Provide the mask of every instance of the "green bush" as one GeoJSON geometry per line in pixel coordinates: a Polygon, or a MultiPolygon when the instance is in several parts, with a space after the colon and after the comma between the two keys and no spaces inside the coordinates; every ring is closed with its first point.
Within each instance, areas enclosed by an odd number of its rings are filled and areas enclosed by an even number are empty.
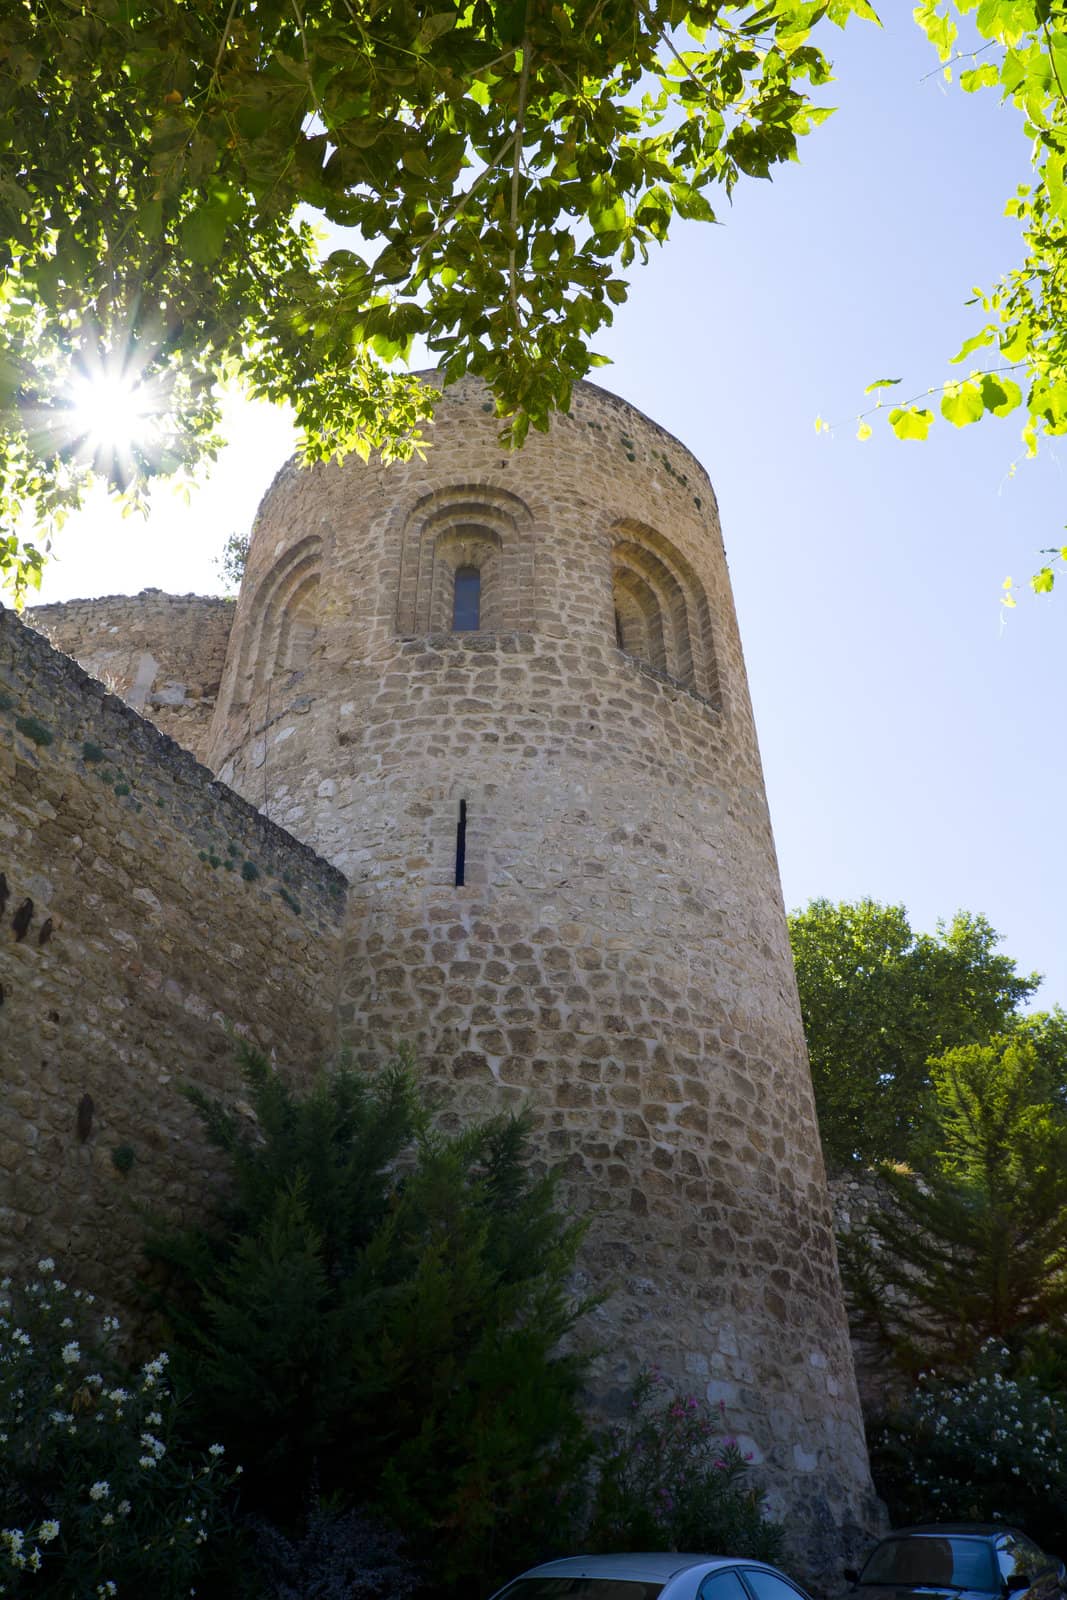
{"type": "Polygon", "coordinates": [[[749,1463],[734,1438],[722,1436],[723,1415],[715,1416],[703,1400],[673,1392],[656,1371],[643,1371],[632,1392],[627,1420],[602,1436],[597,1459],[598,1477],[590,1531],[591,1548],[602,1550],[705,1550],[774,1561],[781,1547],[783,1531],[763,1515],[763,1492],[749,1483],[749,1463]]]}
{"type": "Polygon", "coordinates": [[[397,1065],[371,1082],[348,1069],[323,1078],[300,1097],[254,1053],[242,1061],[255,1127],[203,1096],[191,1096],[233,1174],[232,1199],[209,1227],[153,1239],[149,1252],[173,1274],[167,1304],[179,1370],[189,1378],[198,1425],[212,1429],[249,1468],[246,1492],[253,1506],[283,1526],[309,1485],[347,1509],[373,1504],[408,1534],[416,1550],[433,1549],[434,1571],[446,1581],[483,1584],[545,1551],[545,1528],[564,1547],[581,1505],[590,1441],[578,1402],[587,1362],[559,1348],[584,1311],[567,1287],[582,1229],[556,1209],[554,1180],[530,1174],[526,1125],[512,1118],[492,1118],[450,1139],[432,1132],[406,1066],[397,1065]]]}
{"type": "Polygon", "coordinates": [[[983,1349],[976,1374],[968,1381],[946,1382],[926,1373],[913,1397],[870,1432],[872,1466],[878,1492],[885,1498],[894,1524],[920,1520],[1001,1520],[1021,1527],[1046,1548],[1062,1553],[1067,1517],[1067,1430],[1062,1395],[1050,1395],[1036,1376],[1010,1376],[1008,1348],[992,1342],[983,1349]]]}
{"type": "Polygon", "coordinates": [[[221,1446],[192,1452],[175,1436],[175,1399],[165,1375],[169,1357],[161,1353],[132,1375],[111,1353],[118,1321],[98,1315],[92,1298],[57,1279],[52,1259],[42,1259],[33,1282],[16,1285],[5,1278],[0,1297],[0,1594],[67,1600],[96,1600],[117,1594],[151,1594],[155,1600],[176,1600],[192,1593],[211,1539],[222,1530],[221,1502],[234,1478],[220,1467],[221,1446]]]}
{"type": "Polygon", "coordinates": [[[393,1529],[360,1511],[337,1512],[319,1504],[311,1506],[303,1524],[288,1535],[264,1519],[250,1519],[245,1529],[250,1541],[256,1600],[403,1600],[421,1590],[426,1574],[407,1556],[401,1536],[393,1529]]]}

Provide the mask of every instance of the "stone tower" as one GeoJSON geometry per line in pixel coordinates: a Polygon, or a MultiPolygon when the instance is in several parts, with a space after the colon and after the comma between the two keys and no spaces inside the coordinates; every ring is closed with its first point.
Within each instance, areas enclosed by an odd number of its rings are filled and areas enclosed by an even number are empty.
{"type": "Polygon", "coordinates": [[[492,408],[478,384],[462,382],[440,402],[427,459],[385,469],[358,463],[279,474],[255,526],[206,758],[219,777],[340,868],[351,881],[339,1005],[339,1042],[373,1054],[407,1039],[449,1117],[529,1104],[545,1155],[565,1166],[567,1199],[595,1215],[585,1255],[591,1281],[603,1291],[604,1390],[617,1392],[646,1360],[719,1402],[806,1540],[870,1521],[870,1483],[771,829],[714,494],[702,467],[668,434],[610,393],[580,384],[572,411],[514,455],[501,448],[492,408]]]}

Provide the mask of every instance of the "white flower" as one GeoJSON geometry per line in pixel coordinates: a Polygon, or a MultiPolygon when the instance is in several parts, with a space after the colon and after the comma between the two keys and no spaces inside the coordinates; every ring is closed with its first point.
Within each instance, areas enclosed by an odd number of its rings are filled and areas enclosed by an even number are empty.
{"type": "Polygon", "coordinates": [[[113,1332],[118,1330],[120,1326],[119,1318],[109,1315],[104,1317],[102,1326],[105,1333],[113,1332]]]}
{"type": "Polygon", "coordinates": [[[43,1274],[52,1274],[55,1270],[55,1262],[51,1257],[46,1257],[39,1260],[37,1264],[37,1270],[43,1274]]]}
{"type": "Polygon", "coordinates": [[[121,1404],[129,1398],[128,1393],[124,1388],[116,1388],[108,1392],[107,1398],[117,1405],[121,1404]]]}
{"type": "Polygon", "coordinates": [[[157,1465],[155,1456],[143,1455],[139,1458],[138,1465],[145,1470],[152,1469],[157,1465]]]}
{"type": "Polygon", "coordinates": [[[76,1341],[72,1341],[64,1346],[61,1353],[63,1362],[68,1365],[74,1365],[79,1361],[81,1353],[79,1345],[76,1341]]]}
{"type": "Polygon", "coordinates": [[[149,1425],[156,1426],[162,1426],[163,1420],[162,1415],[158,1412],[154,1411],[146,1414],[146,1420],[149,1425]]]}
{"type": "Polygon", "coordinates": [[[125,1516],[129,1515],[132,1508],[131,1503],[128,1499],[124,1499],[118,1503],[117,1509],[120,1515],[125,1516]]]}
{"type": "Polygon", "coordinates": [[[91,1500],[96,1501],[106,1498],[110,1495],[110,1483],[106,1480],[98,1480],[91,1485],[89,1492],[89,1496],[91,1500]]]}
{"type": "Polygon", "coordinates": [[[216,1443],[209,1447],[208,1454],[214,1457],[221,1457],[225,1452],[224,1446],[220,1444],[216,1443]]]}
{"type": "Polygon", "coordinates": [[[96,1595],[102,1600],[110,1600],[110,1597],[117,1595],[117,1585],[111,1580],[106,1580],[105,1582],[97,1586],[96,1595]]]}
{"type": "Polygon", "coordinates": [[[58,1536],[60,1529],[60,1523],[55,1520],[46,1520],[40,1524],[37,1536],[41,1543],[50,1543],[58,1536]]]}
{"type": "Polygon", "coordinates": [[[115,1520],[114,1515],[109,1512],[102,1519],[102,1525],[106,1527],[114,1524],[115,1520]]]}

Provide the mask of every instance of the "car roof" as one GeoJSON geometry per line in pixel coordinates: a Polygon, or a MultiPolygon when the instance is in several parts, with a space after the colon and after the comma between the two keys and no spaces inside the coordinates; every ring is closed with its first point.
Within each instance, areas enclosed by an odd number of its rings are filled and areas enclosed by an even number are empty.
{"type": "Polygon", "coordinates": [[[1002,1523],[979,1523],[957,1522],[948,1523],[915,1525],[895,1530],[886,1536],[887,1540],[908,1536],[961,1536],[988,1537],[1003,1534],[1019,1534],[1020,1530],[1002,1523]]]}
{"type": "MultiPolygon", "coordinates": [[[[669,1552],[629,1552],[614,1554],[567,1557],[541,1564],[522,1573],[522,1578],[540,1575],[608,1577],[665,1583],[674,1576],[695,1566],[704,1565],[711,1567],[737,1564],[733,1559],[708,1554],[669,1552]]],[[[762,1565],[759,1561],[747,1564],[762,1565]]]]}

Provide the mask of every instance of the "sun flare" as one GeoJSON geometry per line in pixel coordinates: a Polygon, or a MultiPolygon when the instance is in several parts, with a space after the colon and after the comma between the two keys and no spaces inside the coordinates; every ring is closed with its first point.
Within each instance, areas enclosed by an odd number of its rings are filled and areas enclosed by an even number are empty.
{"type": "Polygon", "coordinates": [[[135,451],[142,451],[150,445],[158,428],[161,407],[150,386],[129,373],[113,373],[102,371],[74,379],[70,386],[71,423],[85,455],[95,459],[101,456],[126,456],[135,451]]]}

